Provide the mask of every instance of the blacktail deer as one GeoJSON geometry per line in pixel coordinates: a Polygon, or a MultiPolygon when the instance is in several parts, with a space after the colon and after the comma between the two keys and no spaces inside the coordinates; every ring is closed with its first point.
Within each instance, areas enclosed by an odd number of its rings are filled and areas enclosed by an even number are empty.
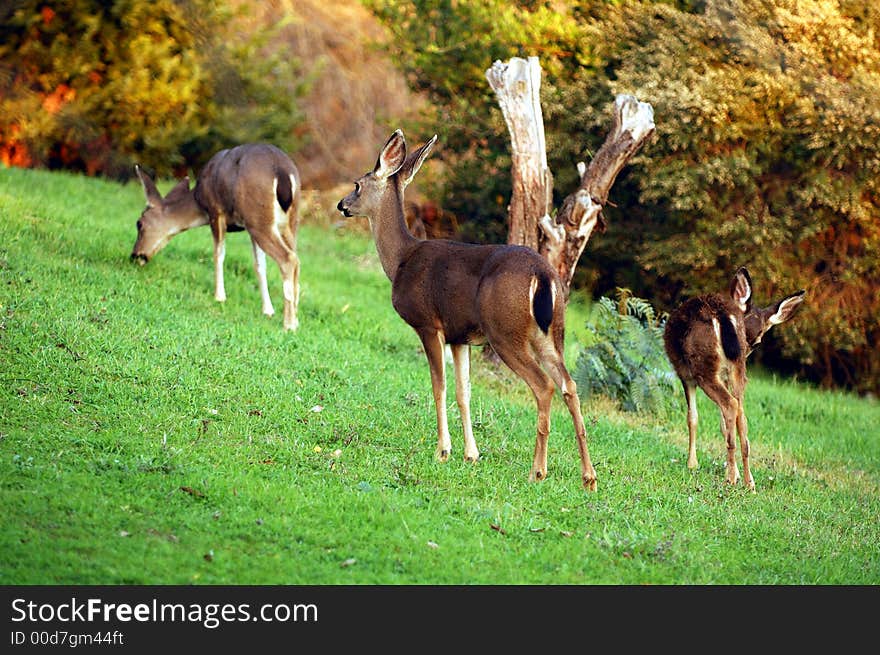
{"type": "Polygon", "coordinates": [[[284,303],[283,328],[294,331],[298,326],[297,310],[299,297],[299,260],[296,253],[300,183],[298,170],[290,158],[277,147],[266,144],[246,144],[217,152],[199,173],[195,188],[190,190],[188,177],[183,178],[163,199],[152,179],[136,165],[136,171],[145,192],[147,205],[137,223],[138,235],[130,257],[143,265],[165,246],[173,236],[191,228],[210,224],[214,242],[215,300],[222,302],[226,300],[223,271],[226,232],[247,231],[251,239],[255,267],[262,299],[262,312],[269,317],[274,314],[266,277],[266,253],[276,261],[281,272],[284,303]]]}
{"type": "Polygon", "coordinates": [[[529,385],[537,402],[537,435],[530,480],[539,481],[547,476],[547,448],[554,383],[559,386],[573,421],[580,456],[582,483],[588,490],[596,490],[596,475],[588,452],[585,428],[576,387],[563,362],[564,310],[563,292],[556,273],[540,255],[526,247],[510,245],[475,245],[440,239],[418,240],[407,230],[404,212],[404,191],[436,143],[436,136],[407,156],[407,148],[403,132],[396,130],[382,149],[374,169],[356,180],[354,189],[336,205],[346,217],[367,216],[381,264],[392,285],[392,304],[396,311],[418,334],[429,362],[437,420],[437,459],[445,462],[452,451],[446,412],[444,343],[452,349],[456,386],[456,398],[462,419],[465,461],[475,461],[480,457],[470,424],[469,346],[489,343],[504,362],[529,385]]]}
{"type": "Polygon", "coordinates": [[[721,431],[727,446],[727,482],[734,485],[740,480],[735,455],[735,431],[739,435],[744,485],[753,490],[755,485],[749,466],[749,444],[743,398],[747,381],[745,360],[770,328],[791,318],[804,299],[804,289],[768,307],[758,309],[752,305],[752,282],[747,269],[743,267],[736,272],[726,293],[712,293],[689,299],[671,313],[665,326],[664,341],[666,353],[683,386],[687,405],[687,420],[689,439],[687,466],[695,469],[698,465],[695,446],[697,425],[696,387],[700,387],[719,408],[721,416],[721,431]]]}

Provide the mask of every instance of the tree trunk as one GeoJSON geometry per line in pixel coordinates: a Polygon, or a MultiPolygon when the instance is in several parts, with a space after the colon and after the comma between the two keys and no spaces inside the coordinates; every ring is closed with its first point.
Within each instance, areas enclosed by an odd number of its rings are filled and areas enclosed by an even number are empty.
{"type": "Polygon", "coordinates": [[[559,273],[567,299],[577,263],[590,237],[597,226],[604,227],[601,211],[608,198],[609,191],[621,169],[654,132],[653,110],[650,104],[638,101],[633,95],[617,95],[612,128],[604,143],[588,166],[581,162],[577,164],[581,179],[577,190],[565,198],[554,218],[550,216],[552,193],[552,177],[548,168],[539,93],[540,81],[540,68],[537,57],[530,57],[528,61],[515,57],[505,64],[497,60],[485,74],[496,94],[511,135],[513,190],[509,212],[509,242],[529,246],[541,253],[559,273]]]}
{"type": "Polygon", "coordinates": [[[507,63],[496,61],[486,73],[491,88],[495,91],[511,136],[512,148],[512,195],[509,207],[509,224],[508,243],[523,245],[539,250],[539,238],[538,222],[549,212],[552,196],[552,179],[547,163],[546,146],[540,100],[541,67],[536,56],[528,59],[514,58],[507,63]]]}

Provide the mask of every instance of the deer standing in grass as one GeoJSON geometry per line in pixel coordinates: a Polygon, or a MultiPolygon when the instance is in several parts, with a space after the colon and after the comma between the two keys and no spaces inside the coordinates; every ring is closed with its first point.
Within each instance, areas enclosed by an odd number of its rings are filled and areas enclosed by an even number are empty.
{"type": "Polygon", "coordinates": [[[183,178],[163,199],[152,179],[137,166],[136,171],[145,192],[147,204],[137,224],[138,233],[131,257],[143,265],[165,246],[173,236],[191,228],[210,224],[214,243],[215,299],[220,302],[226,301],[223,271],[226,232],[247,231],[251,238],[255,269],[261,294],[263,315],[272,316],[275,312],[268,289],[266,274],[266,253],[276,261],[281,272],[284,302],[283,328],[296,331],[298,324],[297,311],[299,296],[299,260],[296,253],[300,183],[298,170],[290,158],[277,147],[266,144],[246,144],[218,152],[210,159],[199,175],[194,189],[190,190],[188,177],[183,178]]]}
{"type": "Polygon", "coordinates": [[[407,229],[404,216],[404,191],[436,143],[436,136],[407,156],[407,147],[403,133],[397,129],[382,148],[374,169],[356,180],[354,190],[339,201],[337,207],[346,217],[367,216],[382,267],[392,284],[392,304],[399,315],[418,333],[429,363],[437,420],[437,459],[446,462],[452,450],[447,420],[444,345],[451,345],[456,383],[456,398],[463,424],[465,461],[475,461],[480,457],[472,431],[469,407],[469,346],[489,343],[504,362],[529,385],[537,402],[537,435],[530,480],[543,480],[547,474],[547,446],[550,424],[550,409],[555,387],[559,386],[573,421],[581,462],[582,483],[588,490],[596,490],[596,475],[588,452],[585,428],[576,387],[563,362],[565,297],[558,276],[545,259],[527,247],[508,245],[476,245],[444,240],[417,240],[407,229]]]}
{"type": "Polygon", "coordinates": [[[752,305],[752,282],[747,269],[743,267],[736,272],[726,293],[713,293],[689,299],[670,314],[665,327],[664,342],[666,353],[683,386],[687,405],[687,420],[689,439],[687,466],[692,469],[698,466],[695,447],[697,426],[696,387],[700,387],[719,408],[721,416],[721,431],[727,446],[727,482],[734,485],[740,480],[735,455],[735,431],[739,435],[744,485],[754,491],[755,485],[749,466],[749,444],[743,399],[746,382],[746,359],[770,328],[791,318],[804,299],[804,289],[768,307],[758,309],[752,305]]]}

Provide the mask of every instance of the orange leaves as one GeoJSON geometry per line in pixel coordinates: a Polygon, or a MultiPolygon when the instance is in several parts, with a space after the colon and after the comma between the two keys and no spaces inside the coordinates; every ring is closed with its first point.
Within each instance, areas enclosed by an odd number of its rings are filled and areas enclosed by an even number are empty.
{"type": "Polygon", "coordinates": [[[33,162],[31,155],[26,145],[19,140],[20,128],[18,124],[10,124],[6,130],[7,134],[4,141],[0,143],[0,161],[4,166],[27,167],[31,166],[33,162]]]}
{"type": "Polygon", "coordinates": [[[58,85],[54,91],[43,98],[42,105],[43,109],[48,113],[52,115],[56,115],[64,105],[72,101],[76,96],[76,90],[66,84],[62,83],[58,85]]]}

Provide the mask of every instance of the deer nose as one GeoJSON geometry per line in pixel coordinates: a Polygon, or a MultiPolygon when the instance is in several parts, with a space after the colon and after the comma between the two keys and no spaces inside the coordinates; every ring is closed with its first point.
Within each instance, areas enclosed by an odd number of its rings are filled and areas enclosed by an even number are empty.
{"type": "Polygon", "coordinates": [[[344,212],[343,200],[340,200],[337,205],[337,210],[341,212],[344,212]]]}
{"type": "Polygon", "coordinates": [[[131,261],[139,263],[142,266],[147,263],[148,259],[145,255],[136,253],[132,253],[130,257],[131,261]]]}

